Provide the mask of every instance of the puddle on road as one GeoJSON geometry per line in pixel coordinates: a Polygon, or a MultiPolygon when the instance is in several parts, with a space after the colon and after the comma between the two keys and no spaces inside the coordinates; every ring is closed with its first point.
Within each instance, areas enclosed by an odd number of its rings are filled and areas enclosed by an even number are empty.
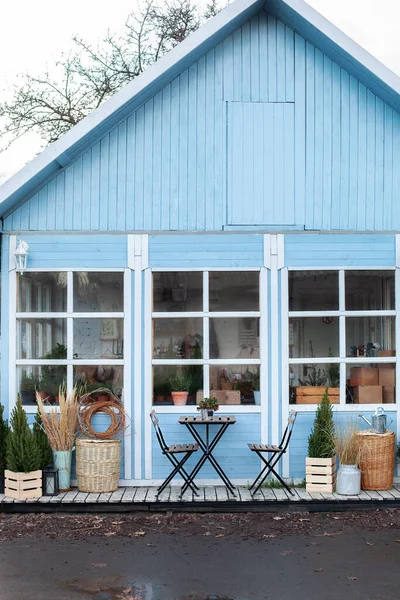
{"type": "MultiPolygon", "coordinates": [[[[169,586],[148,584],[138,585],[130,585],[126,579],[119,577],[99,577],[90,579],[78,579],[70,580],[66,582],[67,587],[75,591],[88,595],[94,600],[157,600],[166,599],[169,586]]],[[[238,598],[235,599],[230,597],[224,596],[200,594],[194,592],[184,595],[175,596],[176,600],[245,600],[238,598]]]]}

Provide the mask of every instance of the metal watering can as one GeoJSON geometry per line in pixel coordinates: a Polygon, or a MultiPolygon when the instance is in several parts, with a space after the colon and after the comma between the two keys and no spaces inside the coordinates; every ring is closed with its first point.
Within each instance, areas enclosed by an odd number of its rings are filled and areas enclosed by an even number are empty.
{"type": "MultiPolygon", "coordinates": [[[[360,412],[358,416],[364,420],[371,428],[371,431],[374,433],[382,434],[386,433],[387,427],[387,416],[383,408],[379,407],[372,416],[372,423],[368,421],[366,417],[360,412]]],[[[394,421],[391,418],[389,425],[394,421]]]]}

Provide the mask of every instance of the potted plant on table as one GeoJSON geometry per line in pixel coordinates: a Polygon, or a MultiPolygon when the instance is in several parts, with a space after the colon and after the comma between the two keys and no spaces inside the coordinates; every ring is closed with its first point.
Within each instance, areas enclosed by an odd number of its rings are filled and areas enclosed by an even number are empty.
{"type": "Polygon", "coordinates": [[[20,395],[18,401],[12,412],[10,420],[11,428],[7,435],[6,454],[5,487],[5,492],[6,496],[19,500],[23,500],[33,498],[39,498],[42,494],[42,473],[41,469],[43,456],[37,442],[37,438],[31,430],[28,424],[27,416],[22,406],[20,395]]]}
{"type": "Polygon", "coordinates": [[[218,411],[219,405],[217,399],[213,397],[205,398],[199,401],[197,408],[198,411],[201,411],[202,418],[211,417],[213,416],[214,411],[218,411]]]}
{"type": "Polygon", "coordinates": [[[333,417],[332,408],[329,398],[328,388],[326,388],[325,393],[320,404],[317,408],[313,428],[308,439],[308,455],[306,459],[306,492],[320,492],[333,493],[335,486],[336,460],[335,427],[333,417]]]}
{"type": "Polygon", "coordinates": [[[178,373],[177,376],[170,380],[170,384],[172,399],[175,406],[181,406],[186,405],[189,393],[191,383],[189,379],[184,375],[182,373],[178,373]]]}
{"type": "Polygon", "coordinates": [[[336,487],[336,493],[346,495],[358,495],[361,491],[361,472],[359,468],[361,453],[361,449],[358,424],[350,420],[344,424],[343,428],[337,429],[335,441],[336,445],[336,452],[339,459],[340,465],[337,476],[336,487]]]}
{"type": "Polygon", "coordinates": [[[37,396],[37,401],[44,429],[47,436],[53,453],[54,465],[59,470],[59,485],[60,491],[67,491],[70,487],[72,452],[74,447],[77,430],[78,414],[78,395],[76,387],[69,393],[64,388],[60,387],[58,395],[59,399],[59,410],[54,407],[47,411],[38,393],[37,396]]]}

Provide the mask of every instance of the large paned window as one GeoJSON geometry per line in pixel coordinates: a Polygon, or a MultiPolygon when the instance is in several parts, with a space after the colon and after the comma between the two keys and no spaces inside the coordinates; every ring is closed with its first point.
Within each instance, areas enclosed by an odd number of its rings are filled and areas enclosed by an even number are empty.
{"type": "Polygon", "coordinates": [[[35,391],[52,403],[56,403],[60,384],[70,389],[75,385],[82,386],[87,391],[93,391],[104,386],[120,396],[123,386],[124,352],[124,275],[123,271],[113,272],[64,271],[58,272],[38,272],[29,271],[17,275],[16,324],[16,343],[17,389],[24,405],[35,405],[35,391]]]}
{"type": "Polygon", "coordinates": [[[157,405],[173,405],[172,393],[181,387],[189,392],[187,404],[196,404],[204,395],[216,397],[220,404],[260,404],[260,271],[215,271],[167,272],[153,272],[152,353],[153,377],[153,403],[157,405]]]}
{"type": "Polygon", "coordinates": [[[383,404],[395,402],[396,343],[395,328],[395,270],[368,270],[306,271],[294,270],[289,272],[289,394],[290,402],[300,404],[315,404],[320,402],[323,393],[328,386],[331,403],[383,404]]]}

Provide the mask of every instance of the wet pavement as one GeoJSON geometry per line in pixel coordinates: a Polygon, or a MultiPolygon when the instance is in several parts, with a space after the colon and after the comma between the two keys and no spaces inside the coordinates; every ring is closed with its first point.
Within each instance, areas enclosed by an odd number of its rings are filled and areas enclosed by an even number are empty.
{"type": "Polygon", "coordinates": [[[238,536],[225,539],[216,535],[151,534],[132,539],[111,535],[107,538],[90,538],[91,541],[21,537],[15,540],[0,543],[0,600],[206,600],[359,600],[394,600],[399,598],[400,580],[400,530],[378,531],[357,531],[346,529],[335,534],[307,535],[294,535],[280,538],[251,539],[238,536]]]}

